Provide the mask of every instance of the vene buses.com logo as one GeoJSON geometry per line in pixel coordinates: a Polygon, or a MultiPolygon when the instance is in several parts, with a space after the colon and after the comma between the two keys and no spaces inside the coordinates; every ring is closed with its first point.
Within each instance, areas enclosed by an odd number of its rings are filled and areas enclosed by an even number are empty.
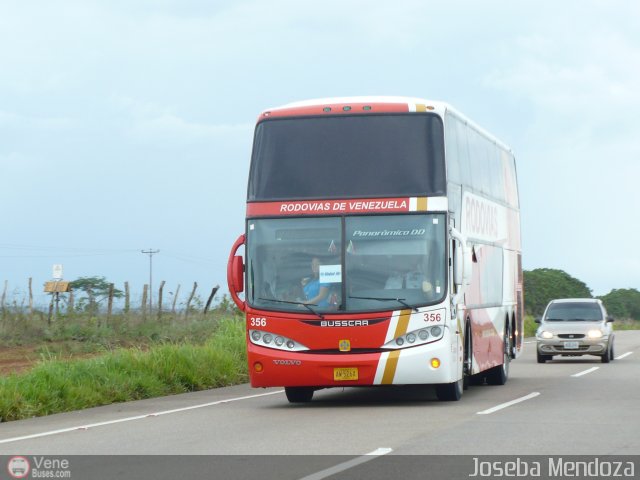
{"type": "Polygon", "coordinates": [[[31,468],[28,459],[24,457],[20,456],[15,456],[10,458],[7,465],[7,469],[9,474],[12,478],[22,479],[27,477],[29,473],[31,468]]]}

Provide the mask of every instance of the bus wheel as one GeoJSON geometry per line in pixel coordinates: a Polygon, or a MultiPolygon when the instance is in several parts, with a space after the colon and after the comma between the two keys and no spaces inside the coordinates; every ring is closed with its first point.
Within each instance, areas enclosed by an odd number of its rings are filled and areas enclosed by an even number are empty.
{"type": "Polygon", "coordinates": [[[306,403],[311,401],[314,394],[314,389],[311,387],[285,387],[285,393],[287,398],[290,403],[306,403]]]}
{"type": "Polygon", "coordinates": [[[464,378],[463,389],[467,390],[470,384],[472,384],[473,358],[473,348],[471,330],[469,321],[467,321],[467,325],[465,329],[464,349],[463,364],[463,374],[464,378]]]}
{"type": "Polygon", "coordinates": [[[441,401],[457,401],[461,399],[463,393],[465,380],[465,376],[464,361],[461,367],[460,376],[459,380],[451,383],[441,384],[436,384],[436,394],[437,398],[441,401]]]}
{"type": "Polygon", "coordinates": [[[487,372],[486,378],[488,385],[503,385],[507,382],[508,378],[511,356],[511,338],[509,324],[507,319],[505,326],[503,345],[503,361],[502,365],[494,367],[487,372]]]}

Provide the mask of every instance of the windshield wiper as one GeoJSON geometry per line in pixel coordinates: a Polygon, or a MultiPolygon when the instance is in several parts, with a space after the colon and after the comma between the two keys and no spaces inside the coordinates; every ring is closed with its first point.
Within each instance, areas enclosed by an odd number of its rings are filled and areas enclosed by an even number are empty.
{"type": "Polygon", "coordinates": [[[258,300],[273,302],[278,303],[297,305],[301,305],[307,309],[312,313],[317,316],[324,321],[324,316],[312,308],[311,309],[311,305],[318,306],[317,304],[310,304],[302,302],[290,301],[280,300],[276,299],[258,298],[258,300]]]}
{"type": "Polygon", "coordinates": [[[356,299],[372,300],[381,301],[395,301],[401,304],[407,308],[413,310],[414,312],[418,312],[417,307],[413,306],[413,307],[404,301],[404,298],[397,298],[393,297],[389,298],[385,297],[369,297],[353,296],[349,296],[349,298],[356,299]]]}

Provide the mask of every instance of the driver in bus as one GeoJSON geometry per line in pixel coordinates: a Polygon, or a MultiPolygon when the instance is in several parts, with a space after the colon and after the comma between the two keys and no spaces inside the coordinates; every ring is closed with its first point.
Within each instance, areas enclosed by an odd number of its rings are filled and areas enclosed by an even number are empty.
{"type": "Polygon", "coordinates": [[[432,284],[426,278],[420,267],[419,261],[416,260],[411,268],[406,270],[397,272],[388,278],[384,287],[386,289],[417,289],[421,290],[425,293],[432,293],[433,289],[432,284]]]}
{"type": "Polygon", "coordinates": [[[325,283],[320,283],[319,276],[319,272],[321,263],[319,257],[313,257],[311,263],[311,276],[303,278],[301,281],[302,286],[305,297],[304,303],[311,304],[324,307],[329,306],[329,285],[325,283]]]}

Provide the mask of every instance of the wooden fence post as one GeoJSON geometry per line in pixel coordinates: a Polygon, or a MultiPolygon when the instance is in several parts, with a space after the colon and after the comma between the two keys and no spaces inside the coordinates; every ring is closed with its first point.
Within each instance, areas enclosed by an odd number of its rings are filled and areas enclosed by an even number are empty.
{"type": "Polygon", "coordinates": [[[130,296],[129,283],[125,282],[124,286],[125,290],[125,297],[124,312],[126,315],[129,311],[130,307],[130,296]]]}
{"type": "MultiPolygon", "coordinates": [[[[91,288],[87,286],[86,292],[88,297],[89,301],[88,309],[90,318],[91,318],[96,315],[95,301],[95,297],[93,292],[91,288]]],[[[100,324],[100,319],[98,315],[97,320],[97,325],[99,328],[100,324]]]]}
{"type": "Polygon", "coordinates": [[[185,319],[188,317],[189,313],[190,306],[191,302],[193,299],[194,298],[197,287],[197,282],[194,282],[193,288],[187,302],[186,307],[185,315],[185,319]]]}
{"type": "Polygon", "coordinates": [[[176,304],[181,286],[182,285],[178,284],[173,300],[172,305],[172,314],[175,315],[176,304]]]}
{"type": "Polygon", "coordinates": [[[145,320],[146,319],[147,305],[148,285],[144,284],[143,288],[142,301],[142,312],[143,320],[145,320]]]}
{"type": "Polygon", "coordinates": [[[6,312],[5,302],[6,300],[6,293],[8,286],[8,280],[4,280],[4,287],[1,299],[0,301],[1,303],[2,316],[4,317],[6,312]]]}
{"type": "Polygon", "coordinates": [[[215,295],[219,288],[219,285],[216,285],[212,290],[210,295],[206,303],[203,314],[204,313],[206,315],[214,298],[215,295]]]}
{"type": "Polygon", "coordinates": [[[108,295],[107,317],[107,324],[110,320],[110,318],[112,314],[113,303],[114,293],[114,285],[115,284],[111,283],[109,284],[108,295]]]}
{"type": "Polygon", "coordinates": [[[166,282],[162,280],[159,288],[158,303],[158,320],[160,320],[162,316],[162,311],[163,293],[163,289],[166,282]]]}
{"type": "Polygon", "coordinates": [[[53,313],[54,309],[54,298],[55,294],[53,293],[51,293],[51,300],[49,305],[48,316],[47,322],[49,327],[51,326],[53,313]]]}
{"type": "Polygon", "coordinates": [[[29,317],[31,321],[33,318],[33,298],[32,281],[32,277],[29,277],[28,283],[29,293],[29,317]]]}
{"type": "Polygon", "coordinates": [[[69,297],[67,307],[67,315],[70,317],[74,315],[74,293],[73,289],[69,289],[69,297]]]}

